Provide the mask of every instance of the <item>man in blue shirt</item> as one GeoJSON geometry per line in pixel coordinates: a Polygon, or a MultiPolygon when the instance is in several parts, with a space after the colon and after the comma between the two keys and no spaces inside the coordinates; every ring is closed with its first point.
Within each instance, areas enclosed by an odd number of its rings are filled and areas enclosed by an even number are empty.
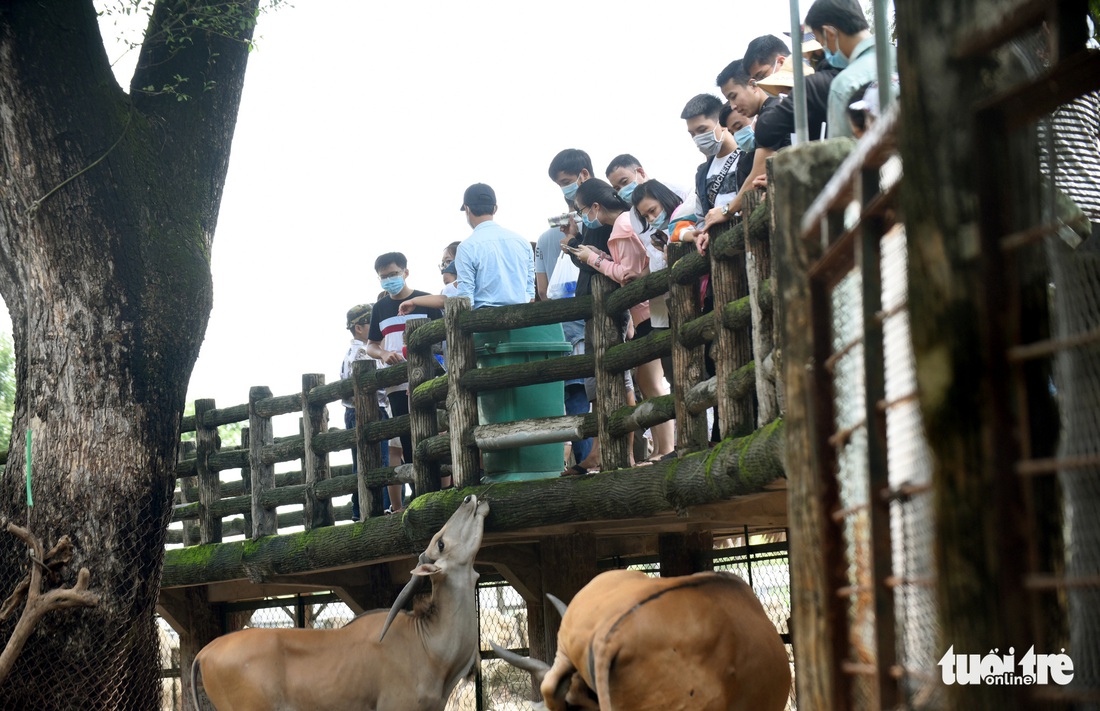
{"type": "MultiPolygon", "coordinates": [[[[831,138],[841,136],[854,136],[847,118],[847,111],[857,89],[878,78],[875,39],[869,31],[869,25],[857,0],[816,0],[807,13],[805,23],[825,50],[826,60],[833,66],[841,70],[830,85],[827,112],[827,136],[831,138]]],[[[891,72],[896,71],[896,54],[893,47],[886,43],[883,50],[890,52],[891,72]]]]}
{"type": "Polygon", "coordinates": [[[500,306],[531,302],[535,296],[535,285],[533,252],[530,243],[519,235],[501,227],[493,220],[497,207],[495,192],[489,185],[479,183],[470,186],[465,192],[461,209],[466,213],[467,222],[473,229],[471,236],[462,242],[458,249],[455,264],[458,276],[458,295],[470,298],[475,309],[485,306],[500,306]]]}
{"type": "MultiPolygon", "coordinates": [[[[470,298],[474,309],[486,306],[502,306],[531,302],[535,297],[534,253],[531,244],[519,235],[496,224],[493,218],[497,208],[495,192],[486,184],[479,183],[470,186],[465,192],[461,210],[466,213],[467,222],[475,231],[459,245],[453,264],[457,273],[456,293],[452,295],[470,298]]],[[[440,295],[419,295],[402,303],[399,313],[411,313],[416,307],[443,308],[447,297],[440,295]]]]}

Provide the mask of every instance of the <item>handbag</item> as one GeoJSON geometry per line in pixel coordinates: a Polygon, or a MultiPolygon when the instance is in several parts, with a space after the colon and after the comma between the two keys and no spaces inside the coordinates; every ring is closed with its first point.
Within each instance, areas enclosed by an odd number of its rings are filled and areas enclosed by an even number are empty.
{"type": "Polygon", "coordinates": [[[579,269],[573,261],[568,253],[563,251],[558,257],[552,274],[547,286],[547,299],[555,299],[570,298],[575,296],[579,269]]]}

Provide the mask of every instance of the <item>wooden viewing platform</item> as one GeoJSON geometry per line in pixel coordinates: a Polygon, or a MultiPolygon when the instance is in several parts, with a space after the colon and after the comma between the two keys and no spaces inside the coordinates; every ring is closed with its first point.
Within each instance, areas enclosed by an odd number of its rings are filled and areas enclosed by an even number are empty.
{"type": "MultiPolygon", "coordinates": [[[[184,527],[169,529],[166,557],[162,586],[165,602],[177,588],[207,584],[216,598],[224,600],[300,589],[339,588],[352,569],[414,556],[444,521],[469,486],[492,502],[483,550],[535,543],[548,537],[581,534],[597,537],[606,555],[657,555],[659,537],[677,534],[698,539],[743,534],[746,530],[783,528],[786,517],[780,423],[771,352],[773,336],[767,204],[752,200],[745,220],[716,231],[709,259],[696,254],[691,245],[671,245],[671,266],[621,288],[600,275],[594,279],[592,296],[473,311],[465,300],[450,300],[444,320],[409,323],[407,364],[376,370],[372,361],[357,362],[353,378],[326,384],[321,375],[305,375],[301,392],[275,397],[264,387],[251,388],[248,403],[219,409],[212,400],[196,400],[194,416],[184,418],[182,432],[195,432],[195,444],[182,450],[173,519],[184,527]],[[600,435],[603,473],[586,477],[479,485],[478,450],[501,449],[500,438],[525,438],[534,444],[593,436],[600,435]],[[592,414],[478,426],[476,396],[488,390],[596,375],[599,392],[592,414]],[[531,363],[478,368],[473,357],[473,334],[578,319],[592,320],[587,354],[531,363]],[[675,393],[626,407],[622,371],[666,355],[673,358],[675,393]],[[627,434],[675,418],[678,459],[628,469],[627,434]],[[672,328],[623,344],[617,322],[631,304],[668,295],[672,328]],[[377,388],[410,381],[411,415],[380,421],[370,402],[377,388]],[[378,443],[410,430],[415,452],[413,465],[380,467],[378,443]],[[395,483],[413,483],[416,496],[402,516],[382,516],[382,486],[395,483]],[[328,429],[326,406],[346,398],[364,403],[356,429],[328,429]],[[272,418],[300,413],[300,436],[274,439],[272,418]],[[241,447],[220,449],[216,428],[233,423],[245,424],[241,447]],[[328,454],[358,447],[361,476],[352,475],[350,466],[329,466],[328,454]],[[701,315],[698,298],[700,277],[712,274],[715,310],[701,315]],[[350,505],[333,507],[332,498],[359,492],[364,520],[350,524],[350,505]],[[709,447],[706,408],[718,407],[723,441],[709,447]],[[430,351],[446,339],[449,371],[443,374],[430,351]],[[439,475],[448,466],[457,490],[439,492],[439,475]],[[703,358],[711,342],[717,374],[707,379],[703,358]],[[301,461],[300,471],[274,474],[275,463],[301,461]],[[223,537],[243,535],[247,539],[223,543],[223,537]],[[297,511],[276,513],[285,506],[301,506],[297,511]]],[[[361,600],[346,592],[346,602],[360,609],[376,600],[361,600]]]]}

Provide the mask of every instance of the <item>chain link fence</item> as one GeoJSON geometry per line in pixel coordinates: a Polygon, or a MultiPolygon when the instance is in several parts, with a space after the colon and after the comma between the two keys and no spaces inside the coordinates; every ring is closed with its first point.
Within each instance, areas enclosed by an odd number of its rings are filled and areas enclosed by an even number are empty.
{"type": "Polygon", "coordinates": [[[44,709],[120,709],[131,711],[155,709],[161,681],[158,669],[158,631],[154,616],[156,590],[149,590],[159,579],[159,554],[164,545],[162,520],[151,521],[148,512],[136,521],[124,521],[132,511],[121,510],[106,514],[94,526],[81,529],[51,522],[36,511],[13,522],[26,529],[41,542],[43,553],[31,556],[26,543],[6,531],[0,531],[0,596],[6,600],[4,619],[0,621],[0,648],[11,639],[30,598],[62,589],[70,590],[77,584],[80,567],[89,568],[88,592],[98,597],[98,605],[52,610],[37,620],[0,690],[0,707],[6,711],[40,711],[44,709]],[[32,564],[42,572],[41,591],[27,590],[32,564]],[[118,531],[114,541],[99,546],[95,539],[105,531],[118,531]],[[64,536],[72,536],[71,548],[60,542],[64,536]]]}

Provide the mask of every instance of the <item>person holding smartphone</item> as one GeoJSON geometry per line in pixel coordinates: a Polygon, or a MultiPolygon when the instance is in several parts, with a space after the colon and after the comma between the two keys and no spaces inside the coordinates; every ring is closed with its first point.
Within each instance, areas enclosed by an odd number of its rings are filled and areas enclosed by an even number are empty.
{"type": "MultiPolygon", "coordinates": [[[[606,252],[586,244],[565,246],[572,255],[578,260],[622,285],[649,274],[649,256],[643,243],[633,229],[629,213],[631,204],[622,199],[609,183],[593,177],[581,184],[574,199],[574,204],[586,227],[611,226],[611,232],[608,238],[606,252]]],[[[658,359],[637,366],[637,381],[645,397],[651,398],[668,394],[668,384],[664,381],[662,363],[658,359]]],[[[650,461],[655,461],[673,452],[675,448],[675,425],[671,420],[652,427],[655,451],[650,461]]],[[[649,300],[630,307],[630,314],[633,325],[633,337],[643,337],[652,332],[649,300]]],[[[630,396],[628,392],[628,402],[633,405],[630,396]]]]}

